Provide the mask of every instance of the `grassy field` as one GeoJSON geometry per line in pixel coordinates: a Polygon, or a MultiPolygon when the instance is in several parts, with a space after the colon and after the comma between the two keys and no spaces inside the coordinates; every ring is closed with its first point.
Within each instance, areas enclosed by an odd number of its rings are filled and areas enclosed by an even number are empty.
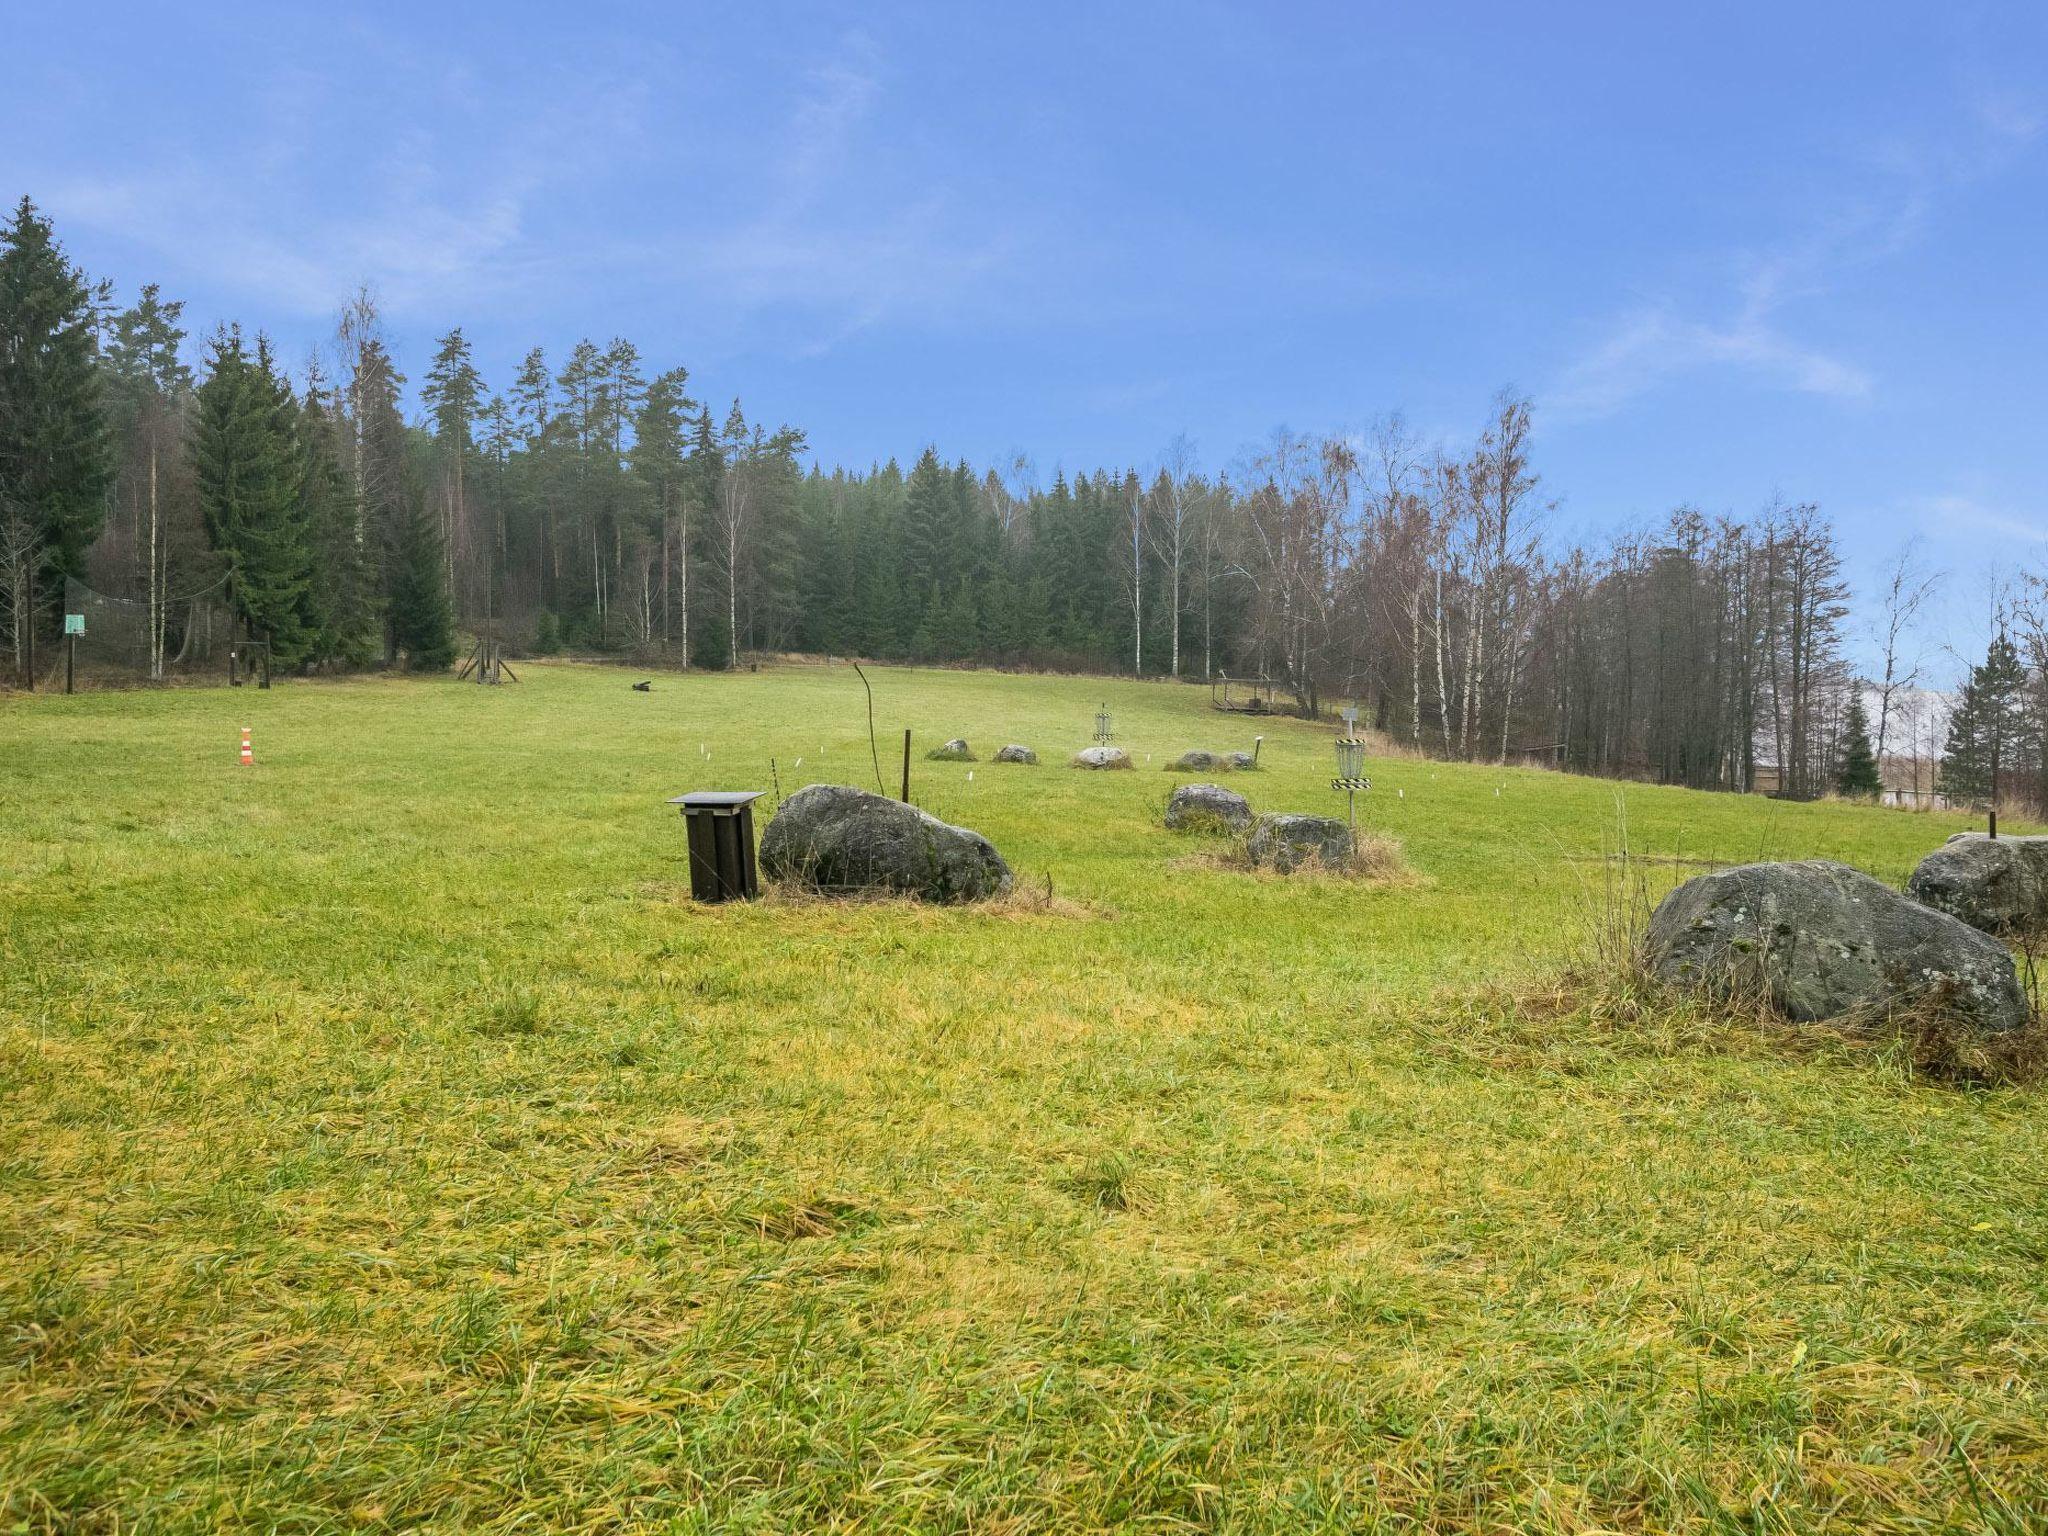
{"type": "MultiPolygon", "coordinates": [[[[659,680],[641,696],[618,671],[556,665],[500,690],[385,679],[247,690],[0,698],[0,1530],[442,1529],[756,1531],[2038,1531],[2048,1524],[2048,1122],[2038,1090],[1969,1091],[1917,1079],[1887,1050],[1526,1001],[1578,941],[1606,885],[1622,790],[1563,776],[1378,759],[1361,818],[1403,841],[1414,878],[1385,886],[1251,878],[1204,862],[1157,825],[1174,753],[1250,743],[1196,688],[893,670],[874,673],[885,777],[905,724],[924,746],[963,733],[984,762],[915,765],[918,799],[996,840],[1027,893],[991,911],[773,900],[745,909],[692,906],[671,793],[819,781],[873,784],[860,683],[843,667],[659,680]],[[1061,767],[1106,698],[1142,772],[1092,775],[1061,767]],[[1038,769],[985,761],[1012,739],[1039,749],[1038,769]],[[253,726],[257,766],[236,765],[240,725],[253,726]]],[[[1671,860],[1836,856],[1895,882],[1960,819],[1628,787],[1632,846],[1671,860]]],[[[1269,720],[1261,772],[1237,779],[1261,809],[1340,809],[1327,728],[1269,720]]]]}

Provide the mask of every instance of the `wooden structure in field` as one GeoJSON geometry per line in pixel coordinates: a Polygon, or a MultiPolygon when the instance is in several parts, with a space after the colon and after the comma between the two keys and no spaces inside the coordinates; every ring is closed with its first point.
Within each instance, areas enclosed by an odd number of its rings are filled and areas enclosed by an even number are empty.
{"type": "Polygon", "coordinates": [[[503,642],[480,635],[458,674],[458,681],[473,680],[477,683],[494,685],[509,680],[516,683],[518,679],[504,660],[503,642]]]}
{"type": "Polygon", "coordinates": [[[1211,682],[1211,707],[1219,711],[1258,715],[1277,713],[1283,709],[1280,686],[1270,678],[1234,679],[1220,672],[1211,682]]]}

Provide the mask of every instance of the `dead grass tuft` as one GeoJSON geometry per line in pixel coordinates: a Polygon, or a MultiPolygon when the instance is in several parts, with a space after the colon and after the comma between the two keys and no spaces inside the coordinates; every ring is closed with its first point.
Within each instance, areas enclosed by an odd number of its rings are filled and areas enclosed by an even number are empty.
{"type": "Polygon", "coordinates": [[[1243,834],[1233,834],[1229,846],[1193,853],[1171,861],[1170,868],[1224,871],[1271,883],[1358,883],[1387,886],[1423,886],[1429,880],[1408,864],[1401,840],[1383,834],[1359,833],[1350,858],[1340,867],[1313,861],[1288,873],[1252,863],[1243,834]]]}

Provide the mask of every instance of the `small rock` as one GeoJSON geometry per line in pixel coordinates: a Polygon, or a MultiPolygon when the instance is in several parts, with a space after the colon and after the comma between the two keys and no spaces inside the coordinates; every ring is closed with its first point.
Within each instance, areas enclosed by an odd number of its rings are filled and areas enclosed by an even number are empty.
{"type": "Polygon", "coordinates": [[[1164,817],[1165,827],[1176,830],[1197,830],[1220,826],[1232,832],[1242,831],[1252,823],[1254,813],[1245,797],[1215,784],[1194,783],[1177,787],[1169,798],[1164,817]]]}
{"type": "Polygon", "coordinates": [[[925,755],[927,760],[969,762],[977,760],[965,739],[955,738],[944,743],[940,746],[929,750],[925,755]]]}
{"type": "Polygon", "coordinates": [[[1250,752],[1239,751],[1228,754],[1227,761],[1232,769],[1238,771],[1254,771],[1258,766],[1256,755],[1250,752]]]}
{"type": "Polygon", "coordinates": [[[974,901],[1008,892],[1012,885],[1011,869],[983,835],[942,821],[910,805],[848,786],[810,785],[786,800],[767,828],[760,847],[760,869],[771,878],[789,878],[825,892],[885,891],[947,904],[974,901]]]}
{"type": "Polygon", "coordinates": [[[1104,770],[1134,769],[1134,765],[1129,755],[1124,749],[1112,746],[1095,746],[1080,750],[1071,761],[1071,766],[1078,768],[1104,770]]]}
{"type": "Polygon", "coordinates": [[[1035,751],[1027,746],[1015,744],[1004,745],[995,755],[994,762],[1005,763],[1035,765],[1038,761],[1035,751]]]}
{"type": "Polygon", "coordinates": [[[1922,860],[1905,888],[1911,898],[1990,934],[2011,933],[2039,929],[2048,918],[2048,836],[1990,838],[1983,833],[1961,833],[1922,860]]]}
{"type": "Polygon", "coordinates": [[[1758,988],[1778,1011],[1794,1021],[1816,1021],[1880,1011],[1940,992],[1959,1016],[1989,1033],[2016,1028],[2028,1017],[2011,955],[2002,944],[1947,914],[1919,904],[1860,871],[1830,860],[1750,864],[1690,879],[1662,899],[1652,916],[1646,955],[1657,976],[1727,996],[1758,988]]]}
{"type": "Polygon", "coordinates": [[[1289,873],[1313,863],[1340,870],[1349,862],[1353,846],[1350,829],[1344,820],[1308,814],[1269,814],[1258,817],[1247,843],[1247,853],[1252,865],[1289,873]]]}
{"type": "Polygon", "coordinates": [[[1228,760],[1216,754],[1204,750],[1196,749],[1185,752],[1168,766],[1168,771],[1195,772],[1212,772],[1230,767],[1228,760]]]}

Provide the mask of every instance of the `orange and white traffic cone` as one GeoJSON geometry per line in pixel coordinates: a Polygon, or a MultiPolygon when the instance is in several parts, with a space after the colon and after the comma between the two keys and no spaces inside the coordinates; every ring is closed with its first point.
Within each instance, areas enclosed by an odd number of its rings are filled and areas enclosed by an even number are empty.
{"type": "Polygon", "coordinates": [[[240,755],[240,765],[245,766],[253,766],[253,756],[251,738],[251,728],[244,726],[241,730],[240,755]]]}

